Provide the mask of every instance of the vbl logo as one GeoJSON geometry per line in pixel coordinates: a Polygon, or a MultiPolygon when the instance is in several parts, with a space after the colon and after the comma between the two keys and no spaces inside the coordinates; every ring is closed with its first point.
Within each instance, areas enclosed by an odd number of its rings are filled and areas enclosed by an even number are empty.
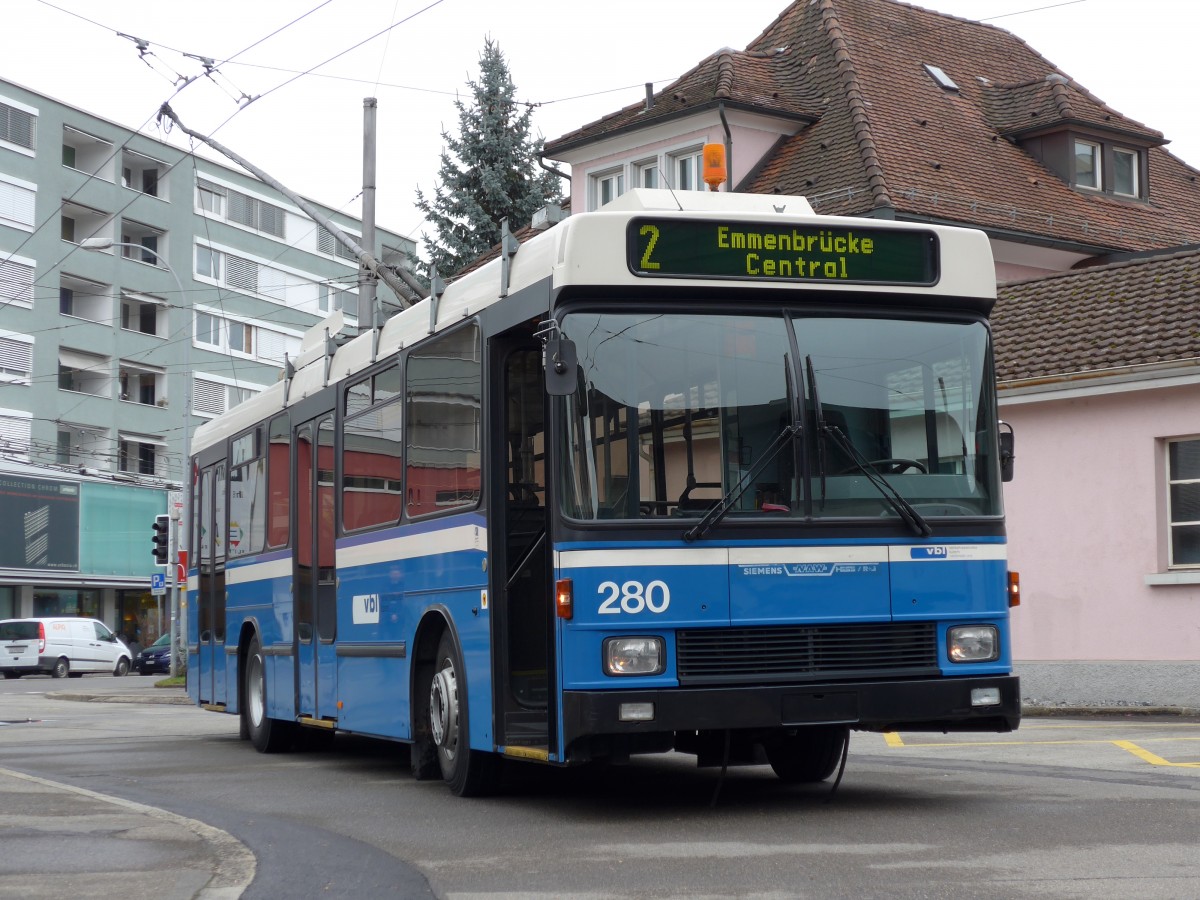
{"type": "Polygon", "coordinates": [[[917,547],[911,548],[911,559],[936,559],[948,557],[949,553],[948,548],[944,546],[931,546],[929,547],[917,547]]]}

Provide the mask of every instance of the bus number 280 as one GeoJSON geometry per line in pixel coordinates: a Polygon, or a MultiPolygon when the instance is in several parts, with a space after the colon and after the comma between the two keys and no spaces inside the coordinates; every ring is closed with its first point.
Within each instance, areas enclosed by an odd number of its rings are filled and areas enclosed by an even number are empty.
{"type": "Polygon", "coordinates": [[[656,580],[645,584],[638,581],[627,581],[620,585],[612,581],[602,582],[598,588],[598,594],[604,597],[598,609],[599,614],[641,613],[644,609],[654,613],[664,613],[670,604],[670,592],[668,586],[662,581],[656,580]]]}

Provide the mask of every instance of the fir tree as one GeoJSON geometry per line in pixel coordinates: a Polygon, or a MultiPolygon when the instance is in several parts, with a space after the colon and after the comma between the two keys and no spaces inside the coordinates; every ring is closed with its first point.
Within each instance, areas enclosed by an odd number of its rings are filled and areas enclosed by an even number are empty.
{"type": "Polygon", "coordinates": [[[480,59],[479,81],[468,80],[472,102],[455,99],[459,120],[459,137],[441,132],[446,145],[441,154],[438,181],[432,201],[418,188],[416,205],[434,228],[435,234],[421,233],[429,254],[429,266],[447,277],[467,265],[500,241],[500,220],[507,218],[511,232],[529,224],[534,213],[546,204],[562,202],[558,178],[537,165],[544,140],[530,137],[532,107],[518,103],[509,68],[497,44],[488,37],[480,59]]]}

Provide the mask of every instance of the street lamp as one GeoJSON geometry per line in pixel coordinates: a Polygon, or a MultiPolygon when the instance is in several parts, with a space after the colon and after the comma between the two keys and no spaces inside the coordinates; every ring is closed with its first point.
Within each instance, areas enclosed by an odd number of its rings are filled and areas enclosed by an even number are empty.
{"type": "MultiPolygon", "coordinates": [[[[190,319],[185,326],[185,339],[183,351],[183,393],[182,402],[183,416],[181,481],[186,511],[191,484],[189,474],[190,442],[190,405],[191,387],[189,382],[190,368],[190,347],[192,339],[190,319]]],[[[82,240],[79,245],[84,251],[104,251],[114,247],[130,248],[152,254],[171,275],[176,282],[179,300],[179,308],[187,312],[184,289],[181,280],[166,258],[156,250],[137,243],[114,241],[108,238],[93,237],[82,240]]],[[[172,600],[170,676],[178,675],[178,652],[181,629],[180,618],[181,608],[180,593],[186,589],[186,571],[184,580],[181,584],[178,579],[178,564],[172,568],[172,600]]],[[[186,551],[185,547],[187,530],[185,520],[181,519],[179,524],[177,548],[181,553],[186,551]]]]}

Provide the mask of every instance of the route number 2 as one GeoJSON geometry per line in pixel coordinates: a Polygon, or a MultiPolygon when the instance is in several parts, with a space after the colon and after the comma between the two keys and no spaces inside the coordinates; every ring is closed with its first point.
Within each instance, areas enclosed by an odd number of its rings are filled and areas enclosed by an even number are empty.
{"type": "Polygon", "coordinates": [[[627,581],[620,585],[612,581],[607,581],[600,584],[596,592],[604,598],[598,609],[598,614],[635,614],[647,610],[655,614],[665,612],[670,604],[670,592],[668,586],[662,581],[656,580],[644,585],[638,581],[627,581]]]}

